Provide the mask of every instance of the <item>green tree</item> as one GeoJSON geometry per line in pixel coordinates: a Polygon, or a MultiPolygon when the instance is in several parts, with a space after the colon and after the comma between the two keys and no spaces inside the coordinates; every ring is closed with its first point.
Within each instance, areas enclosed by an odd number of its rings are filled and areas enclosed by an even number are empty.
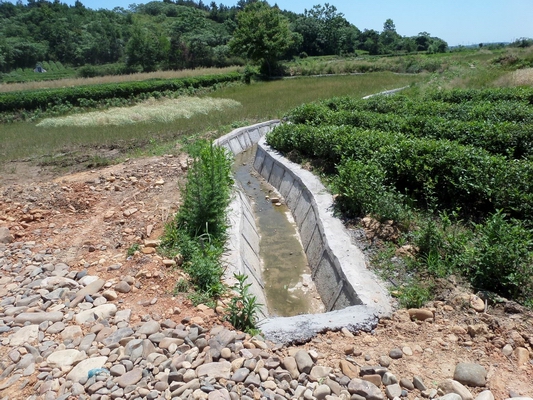
{"type": "Polygon", "coordinates": [[[164,36],[153,27],[146,25],[135,25],[132,31],[131,37],[126,46],[127,65],[131,67],[140,66],[143,71],[154,71],[160,63],[168,56],[170,49],[170,43],[166,36],[164,36]]]}
{"type": "Polygon", "coordinates": [[[387,53],[391,53],[396,50],[401,39],[401,37],[396,31],[394,23],[392,19],[387,19],[384,24],[383,29],[380,35],[380,41],[383,48],[383,52],[387,53]]]}
{"type": "Polygon", "coordinates": [[[265,1],[260,1],[247,4],[243,11],[237,15],[237,28],[232,39],[229,43],[230,47],[233,52],[244,56],[253,62],[259,64],[262,72],[271,76],[280,59],[290,47],[293,41],[293,35],[290,29],[288,19],[283,16],[278,8],[272,7],[265,1]]]}

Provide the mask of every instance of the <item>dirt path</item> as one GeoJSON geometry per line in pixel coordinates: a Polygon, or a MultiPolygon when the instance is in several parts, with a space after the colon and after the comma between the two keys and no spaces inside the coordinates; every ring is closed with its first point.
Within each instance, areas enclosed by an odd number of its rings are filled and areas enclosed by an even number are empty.
{"type": "MultiPolygon", "coordinates": [[[[174,284],[181,275],[180,271],[166,267],[153,248],[146,247],[132,257],[127,257],[127,250],[133,245],[160,238],[166,223],[178,208],[180,201],[179,185],[183,182],[186,171],[186,156],[167,156],[131,160],[106,168],[53,177],[51,172],[34,167],[23,168],[18,164],[17,175],[5,173],[0,180],[0,225],[8,226],[16,241],[34,241],[36,248],[64,254],[63,262],[76,269],[85,269],[105,280],[119,280],[127,275],[134,276],[141,283],[129,293],[120,295],[120,302],[132,310],[132,321],[139,320],[146,314],[157,314],[164,318],[200,317],[207,326],[219,321],[213,311],[194,307],[182,297],[173,295],[174,284]]],[[[487,386],[498,400],[515,395],[533,397],[533,366],[530,360],[533,338],[532,314],[510,304],[489,305],[486,313],[475,311],[470,305],[470,295],[459,289],[453,281],[448,281],[449,290],[442,300],[426,305],[435,315],[430,322],[412,322],[406,310],[399,310],[391,320],[382,320],[374,332],[352,335],[339,332],[324,333],[301,347],[317,351],[323,365],[339,368],[339,361],[350,357],[352,362],[362,367],[386,363],[390,351],[397,348],[404,350],[402,358],[391,360],[389,370],[399,378],[422,377],[428,387],[436,387],[438,383],[453,376],[456,363],[471,362],[484,366],[488,373],[487,386]]],[[[415,391],[408,394],[408,398],[416,398],[420,393],[415,391]]],[[[475,395],[485,388],[470,388],[475,395]]],[[[295,350],[288,348],[280,351],[287,355],[295,350]]]]}

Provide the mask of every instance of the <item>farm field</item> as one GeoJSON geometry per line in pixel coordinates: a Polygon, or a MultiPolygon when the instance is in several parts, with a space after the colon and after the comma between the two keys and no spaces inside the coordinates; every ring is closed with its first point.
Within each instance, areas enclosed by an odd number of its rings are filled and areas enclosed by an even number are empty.
{"type": "MultiPolygon", "coordinates": [[[[180,118],[168,123],[141,123],[125,126],[112,126],[76,128],[65,126],[50,128],[37,126],[38,121],[18,122],[3,125],[1,134],[3,146],[0,152],[0,162],[22,159],[42,160],[42,156],[52,158],[59,154],[74,154],[81,151],[84,158],[91,153],[90,147],[120,149],[124,155],[137,152],[141,154],[144,148],[148,153],[167,152],[174,148],[176,139],[199,136],[210,132],[211,136],[221,135],[235,127],[261,121],[280,117],[291,108],[310,101],[328,98],[335,95],[347,95],[362,96],[380,91],[409,85],[422,80],[422,75],[396,75],[392,73],[378,73],[369,75],[343,76],[335,76],[319,78],[302,78],[264,82],[257,82],[250,85],[234,85],[199,96],[208,96],[217,99],[229,99],[239,103],[240,107],[233,107],[222,112],[216,111],[206,114],[202,113],[193,115],[189,118],[180,118]]],[[[62,163],[66,156],[61,156],[62,163]]]]}

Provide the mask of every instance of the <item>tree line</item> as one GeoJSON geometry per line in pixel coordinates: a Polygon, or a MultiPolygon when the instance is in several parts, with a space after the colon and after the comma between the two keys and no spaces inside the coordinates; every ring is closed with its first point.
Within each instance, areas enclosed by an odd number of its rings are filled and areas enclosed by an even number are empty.
{"type": "Polygon", "coordinates": [[[0,72],[9,72],[16,69],[34,67],[41,61],[53,61],[77,67],[118,63],[120,72],[151,71],[158,69],[178,69],[202,67],[221,67],[255,61],[264,69],[272,71],[278,60],[310,56],[355,54],[364,51],[372,55],[420,52],[445,52],[449,48],[446,42],[425,32],[413,37],[401,36],[390,18],[386,21],[381,32],[371,29],[362,31],[352,24],[331,4],[316,5],[300,14],[282,10],[261,0],[241,0],[234,6],[230,7],[214,2],[206,4],[201,0],[167,0],[131,5],[126,9],[118,6],[112,10],[87,8],[78,0],[72,7],[57,0],[28,0],[26,5],[19,0],[16,4],[0,0],[0,72]]]}

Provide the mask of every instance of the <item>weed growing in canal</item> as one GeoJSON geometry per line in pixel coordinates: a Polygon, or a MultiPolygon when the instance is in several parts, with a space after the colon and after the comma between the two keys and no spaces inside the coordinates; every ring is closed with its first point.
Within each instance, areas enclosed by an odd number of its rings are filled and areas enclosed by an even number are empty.
{"type": "Polygon", "coordinates": [[[233,297],[229,305],[226,310],[228,314],[227,320],[236,328],[249,333],[254,333],[257,329],[257,314],[262,304],[258,303],[256,296],[249,292],[250,283],[246,284],[245,282],[247,278],[245,274],[234,274],[235,279],[237,279],[237,283],[232,288],[237,294],[237,296],[233,297]]]}

